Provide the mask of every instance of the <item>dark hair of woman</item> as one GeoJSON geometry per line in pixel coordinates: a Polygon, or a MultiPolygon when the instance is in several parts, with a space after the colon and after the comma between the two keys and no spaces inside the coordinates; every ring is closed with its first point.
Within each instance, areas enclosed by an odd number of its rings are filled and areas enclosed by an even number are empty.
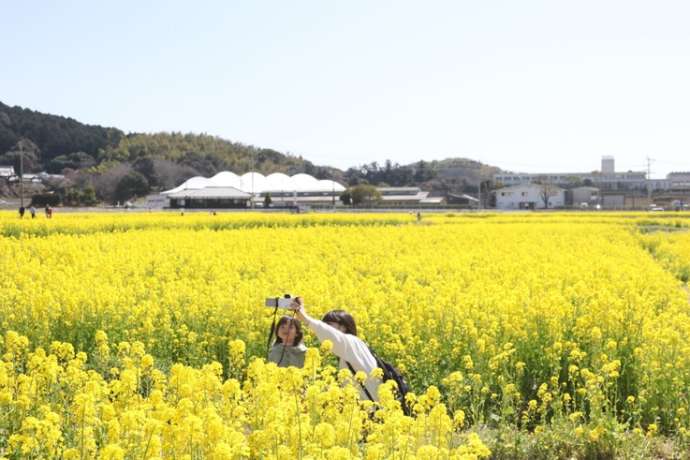
{"type": "MultiPolygon", "coordinates": [[[[295,346],[301,343],[303,339],[303,334],[300,321],[294,318],[287,316],[282,316],[278,322],[275,329],[276,331],[283,325],[292,323],[295,326],[296,332],[294,340],[291,346],[295,346]]],[[[282,339],[276,334],[276,338],[275,343],[283,343],[282,339]]]]}
{"type": "Polygon", "coordinates": [[[354,318],[350,314],[343,310],[332,310],[325,314],[322,321],[326,323],[335,323],[341,325],[345,329],[345,333],[357,336],[357,331],[356,324],[354,318]]]}

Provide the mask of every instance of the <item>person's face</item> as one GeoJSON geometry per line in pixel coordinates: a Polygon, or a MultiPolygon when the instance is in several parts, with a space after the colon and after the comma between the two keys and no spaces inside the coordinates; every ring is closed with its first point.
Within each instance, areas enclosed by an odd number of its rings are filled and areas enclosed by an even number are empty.
{"type": "Polygon", "coordinates": [[[342,325],[338,323],[334,322],[328,322],[327,324],[344,333],[348,332],[347,331],[346,328],[342,325]]]}
{"type": "Polygon", "coordinates": [[[287,322],[279,325],[277,336],[282,340],[285,345],[293,345],[297,332],[295,325],[291,322],[287,322]]]}

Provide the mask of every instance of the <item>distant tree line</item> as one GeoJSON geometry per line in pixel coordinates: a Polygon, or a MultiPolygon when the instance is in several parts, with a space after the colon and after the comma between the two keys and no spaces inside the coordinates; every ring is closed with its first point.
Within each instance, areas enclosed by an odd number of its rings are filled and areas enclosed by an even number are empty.
{"type": "MultiPolygon", "coordinates": [[[[301,157],[231,141],[205,134],[162,133],[150,134],[125,134],[118,129],[83,124],[73,119],[6,105],[0,102],[0,166],[11,165],[18,172],[21,157],[24,173],[47,172],[65,177],[48,181],[47,192],[57,193],[65,203],[90,205],[100,201],[111,203],[121,202],[171,188],[194,176],[209,177],[227,169],[241,175],[252,170],[266,174],[280,172],[290,175],[305,173],[320,179],[331,179],[352,187],[359,185],[386,186],[422,186],[426,189],[441,194],[474,191],[480,181],[489,179],[498,169],[468,159],[458,158],[430,162],[420,161],[404,166],[387,159],[383,164],[374,162],[343,171],[331,167],[315,165],[301,157]]],[[[375,201],[377,197],[369,187],[360,187],[350,197],[355,204],[375,201]]],[[[8,183],[0,186],[0,193],[6,193],[12,186],[8,183]]]]}
{"type": "Polygon", "coordinates": [[[358,168],[349,168],[345,173],[345,177],[349,185],[357,185],[361,183],[366,183],[376,185],[399,186],[408,186],[426,182],[436,178],[437,171],[432,170],[427,162],[422,161],[409,165],[401,165],[390,160],[386,160],[384,164],[380,165],[376,162],[363,165],[358,168]]]}
{"type": "Polygon", "coordinates": [[[287,174],[308,173],[320,179],[343,180],[342,172],[334,168],[317,166],[298,156],[286,155],[271,149],[260,148],[230,141],[204,134],[161,133],[153,134],[125,134],[118,129],[86,125],[69,118],[46,114],[0,103],[0,165],[11,165],[19,173],[21,157],[25,174],[43,171],[53,174],[64,174],[64,180],[50,187],[66,201],[75,204],[92,204],[98,201],[121,202],[153,192],[173,188],[192,176],[210,176],[227,169],[238,174],[254,171],[265,173],[282,172],[287,174]]]}

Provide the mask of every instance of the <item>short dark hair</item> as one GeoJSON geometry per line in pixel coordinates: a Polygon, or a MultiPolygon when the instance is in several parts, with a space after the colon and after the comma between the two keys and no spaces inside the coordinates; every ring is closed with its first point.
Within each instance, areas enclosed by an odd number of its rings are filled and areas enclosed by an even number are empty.
{"type": "Polygon", "coordinates": [[[322,321],[326,323],[335,323],[340,325],[345,328],[345,333],[357,336],[357,329],[356,324],[354,318],[350,314],[343,310],[332,310],[327,313],[323,317],[322,321]]]}
{"type": "Polygon", "coordinates": [[[301,327],[300,321],[296,319],[289,316],[282,316],[278,322],[275,329],[276,339],[275,343],[283,343],[281,338],[278,335],[278,329],[283,325],[293,323],[296,329],[296,334],[292,346],[297,345],[301,343],[303,339],[303,333],[301,327]]]}

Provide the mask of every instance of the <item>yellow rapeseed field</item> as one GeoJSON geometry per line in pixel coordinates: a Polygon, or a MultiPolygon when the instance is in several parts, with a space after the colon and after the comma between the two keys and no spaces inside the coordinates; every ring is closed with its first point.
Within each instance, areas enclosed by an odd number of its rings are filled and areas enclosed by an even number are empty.
{"type": "Polygon", "coordinates": [[[52,219],[19,220],[12,212],[0,215],[0,458],[372,459],[456,459],[557,457],[616,455],[629,446],[640,449],[664,438],[680,453],[690,445],[690,309],[682,267],[690,267],[689,214],[437,214],[418,221],[411,214],[345,214],[291,215],[250,213],[204,213],[58,214],[52,219]],[[345,308],[356,317],[360,334],[381,356],[397,365],[412,387],[413,416],[403,415],[390,380],[380,387],[380,405],[358,400],[358,388],[346,371],[338,371],[327,342],[320,345],[308,331],[305,369],[279,368],[264,360],[271,311],[263,306],[264,297],[299,293],[315,317],[333,308],[345,308]]]}

